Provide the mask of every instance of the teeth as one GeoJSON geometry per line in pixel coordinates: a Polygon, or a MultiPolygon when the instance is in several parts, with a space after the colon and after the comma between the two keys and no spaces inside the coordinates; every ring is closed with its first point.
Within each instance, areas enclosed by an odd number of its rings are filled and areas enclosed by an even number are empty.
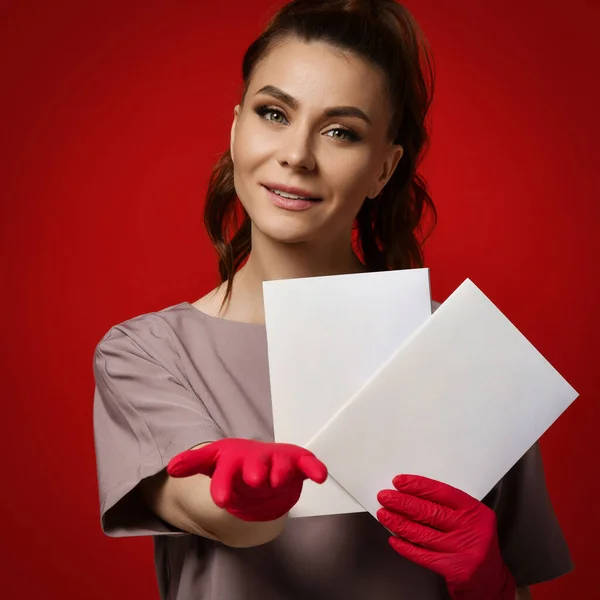
{"type": "Polygon", "coordinates": [[[279,190],[271,190],[275,193],[285,198],[292,199],[310,200],[311,198],[309,197],[305,197],[299,196],[292,194],[286,193],[279,190]]]}

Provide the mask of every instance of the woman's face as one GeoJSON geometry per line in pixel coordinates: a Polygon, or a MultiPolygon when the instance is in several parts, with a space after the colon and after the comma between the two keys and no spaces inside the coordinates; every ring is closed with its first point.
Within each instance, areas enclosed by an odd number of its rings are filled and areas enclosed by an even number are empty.
{"type": "Polygon", "coordinates": [[[308,43],[291,39],[274,47],[255,69],[242,106],[236,107],[231,137],[231,145],[236,190],[255,227],[264,235],[279,242],[348,241],[353,221],[365,198],[377,196],[391,175],[402,153],[401,147],[392,145],[387,135],[391,116],[383,75],[366,61],[321,42],[308,43]]]}

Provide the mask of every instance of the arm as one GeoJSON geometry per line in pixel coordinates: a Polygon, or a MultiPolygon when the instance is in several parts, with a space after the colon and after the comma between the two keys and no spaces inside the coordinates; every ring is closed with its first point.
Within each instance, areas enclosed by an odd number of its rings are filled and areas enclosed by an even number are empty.
{"type": "Polygon", "coordinates": [[[288,515],[272,521],[260,522],[250,522],[239,519],[215,504],[210,493],[210,478],[204,475],[195,475],[183,478],[174,478],[169,476],[165,470],[156,475],[140,482],[140,492],[146,503],[157,516],[178,529],[216,541],[232,547],[247,547],[256,546],[272,541],[283,531],[288,515]]]}
{"type": "Polygon", "coordinates": [[[239,438],[228,438],[205,444],[179,454],[170,461],[163,481],[152,490],[152,483],[144,486],[149,503],[157,513],[169,522],[175,521],[178,527],[222,542],[227,545],[238,547],[254,546],[273,540],[282,530],[288,513],[300,498],[304,480],[309,479],[322,484],[327,478],[327,468],[310,451],[292,444],[264,442],[239,438]]]}
{"type": "Polygon", "coordinates": [[[327,477],[326,467],[308,451],[297,446],[226,437],[214,421],[205,405],[180,376],[180,365],[173,358],[177,354],[168,331],[161,331],[162,321],[145,323],[140,320],[111,331],[98,346],[95,356],[94,434],[103,532],[114,537],[137,535],[173,535],[182,531],[205,537],[233,547],[249,547],[264,544],[276,538],[283,530],[288,513],[301,496],[303,482],[307,477],[321,484],[327,477]]]}
{"type": "Polygon", "coordinates": [[[516,600],[532,600],[532,596],[531,595],[528,587],[520,587],[517,589],[516,600]]]}

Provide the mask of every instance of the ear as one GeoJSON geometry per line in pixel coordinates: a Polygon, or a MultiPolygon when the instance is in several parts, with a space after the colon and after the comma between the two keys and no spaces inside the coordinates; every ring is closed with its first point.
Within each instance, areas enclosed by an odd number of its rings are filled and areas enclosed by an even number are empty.
{"type": "Polygon", "coordinates": [[[235,164],[235,160],[233,156],[233,151],[235,139],[235,134],[238,121],[241,109],[240,105],[237,105],[234,109],[234,116],[231,128],[230,137],[230,151],[233,163],[234,162],[235,164]]]}
{"type": "Polygon", "coordinates": [[[392,144],[387,152],[382,168],[381,174],[370,190],[368,197],[372,199],[376,198],[392,176],[399,162],[403,155],[403,147],[398,144],[392,144]]]}

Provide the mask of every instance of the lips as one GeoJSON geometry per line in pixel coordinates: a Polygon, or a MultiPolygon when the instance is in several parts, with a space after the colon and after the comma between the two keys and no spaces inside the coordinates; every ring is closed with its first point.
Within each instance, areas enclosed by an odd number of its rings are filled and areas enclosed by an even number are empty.
{"type": "Polygon", "coordinates": [[[281,197],[292,200],[319,201],[323,199],[309,190],[295,187],[287,186],[275,183],[266,183],[262,186],[271,192],[276,194],[281,197]]]}
{"type": "Polygon", "coordinates": [[[273,205],[281,209],[294,212],[299,211],[306,211],[318,205],[320,201],[315,200],[304,197],[290,197],[281,194],[284,192],[278,193],[271,191],[268,187],[263,186],[267,197],[273,205]]]}

